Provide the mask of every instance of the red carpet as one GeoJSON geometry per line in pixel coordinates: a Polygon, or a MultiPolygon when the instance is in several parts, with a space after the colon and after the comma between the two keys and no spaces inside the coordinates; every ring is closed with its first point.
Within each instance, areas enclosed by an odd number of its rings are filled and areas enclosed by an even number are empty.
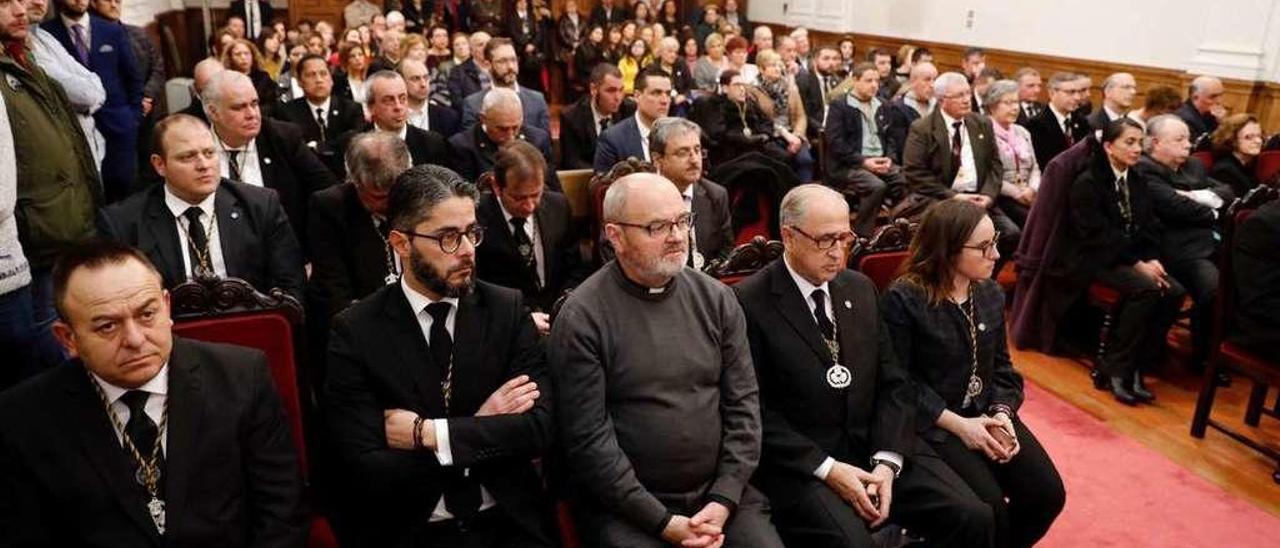
{"type": "Polygon", "coordinates": [[[1039,547],[1253,547],[1280,546],[1280,518],[1236,497],[1133,440],[1115,433],[1095,418],[1028,382],[1026,386],[1027,400],[1019,413],[1052,457],[1065,481],[1067,496],[1066,508],[1039,547]]]}

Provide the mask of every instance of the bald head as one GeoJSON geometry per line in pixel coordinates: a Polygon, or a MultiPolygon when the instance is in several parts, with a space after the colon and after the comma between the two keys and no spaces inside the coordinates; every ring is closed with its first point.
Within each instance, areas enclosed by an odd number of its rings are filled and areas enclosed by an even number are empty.
{"type": "Polygon", "coordinates": [[[1137,91],[1136,81],[1132,73],[1113,73],[1105,79],[1102,85],[1105,105],[1113,111],[1123,115],[1132,108],[1137,91]]]}
{"type": "Polygon", "coordinates": [[[1200,76],[1192,80],[1189,89],[1189,97],[1194,107],[1202,114],[1208,114],[1216,108],[1221,106],[1224,93],[1224,87],[1220,79],[1210,76],[1200,76]]]}
{"type": "Polygon", "coordinates": [[[198,95],[202,95],[204,90],[214,75],[225,70],[224,66],[218,59],[212,58],[206,58],[195,65],[193,72],[193,87],[198,95]]]}
{"type": "Polygon", "coordinates": [[[636,173],[620,178],[609,187],[603,205],[603,213],[607,222],[635,222],[645,214],[646,208],[656,202],[660,202],[674,200],[683,204],[683,198],[672,182],[665,177],[652,173],[636,173]]]}

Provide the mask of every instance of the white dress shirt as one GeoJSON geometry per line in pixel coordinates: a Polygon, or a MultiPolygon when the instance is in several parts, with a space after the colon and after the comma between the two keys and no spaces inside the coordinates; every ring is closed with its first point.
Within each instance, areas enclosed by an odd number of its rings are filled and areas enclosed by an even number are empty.
{"type": "Polygon", "coordinates": [[[590,105],[593,118],[593,132],[598,137],[602,132],[600,128],[600,123],[604,120],[612,118],[610,116],[600,113],[596,108],[596,107],[593,101],[590,105]]]}
{"type": "MultiPolygon", "coordinates": [[[[435,319],[426,310],[427,306],[439,302],[445,302],[451,304],[445,327],[451,338],[455,338],[455,324],[460,299],[447,297],[438,301],[434,301],[410,287],[402,275],[400,285],[418,322],[425,341],[430,342],[430,331],[435,319]]],[[[453,466],[453,461],[449,439],[448,419],[444,418],[431,419],[435,431],[436,445],[434,452],[441,467],[453,466]]],[[[443,494],[435,506],[429,521],[434,522],[447,520],[455,517],[446,510],[443,494]]],[[[481,500],[480,511],[493,507],[496,503],[485,487],[481,486],[481,500]]]]}
{"type": "Polygon", "coordinates": [[[1059,128],[1062,132],[1064,136],[1070,134],[1069,128],[1067,124],[1069,120],[1069,113],[1065,114],[1061,113],[1050,103],[1048,107],[1051,112],[1054,116],[1057,122],[1059,128]]]}
{"type": "Polygon", "coordinates": [[[198,204],[191,204],[173,194],[166,183],[164,190],[165,204],[173,215],[179,240],[179,248],[181,252],[185,272],[188,280],[194,279],[194,266],[191,260],[188,241],[189,220],[183,215],[187,209],[193,206],[200,208],[203,213],[200,219],[206,233],[209,250],[209,259],[215,275],[220,278],[227,278],[227,273],[221,246],[220,233],[217,228],[217,220],[214,207],[216,192],[212,193],[198,204]]]}
{"type": "MultiPolygon", "coordinates": [[[[816,307],[811,296],[815,290],[821,290],[825,295],[823,312],[833,325],[837,325],[828,281],[815,286],[795,271],[784,256],[784,263],[789,273],[800,292],[809,312],[814,315],[816,328],[816,307]]],[[[896,452],[880,450],[873,455],[872,460],[881,459],[894,463],[901,470],[904,464],[904,457],[896,452]]],[[[828,456],[812,473],[820,480],[825,481],[835,463],[835,458],[828,456]]]]}
{"type": "MultiPolygon", "coordinates": [[[[536,269],[540,284],[545,287],[546,283],[545,264],[545,257],[542,243],[538,235],[536,213],[528,217],[523,226],[523,230],[533,246],[533,250],[536,261],[536,269]]],[[[505,208],[500,199],[495,201],[497,201],[506,223],[506,228],[514,235],[514,227],[510,222],[513,217],[505,208]]]]}
{"type": "MultiPolygon", "coordinates": [[[[144,412],[158,428],[163,417],[168,389],[168,364],[166,363],[154,377],[135,390],[140,390],[150,394],[144,408],[144,412]]],[[[127,425],[131,415],[129,408],[120,398],[130,390],[109,383],[94,373],[90,373],[93,379],[101,389],[112,410],[120,421],[120,427],[127,425]]],[[[167,452],[167,427],[159,431],[162,451],[167,452]]],[[[123,433],[112,421],[112,429],[118,441],[123,448],[123,433]]],[[[149,458],[151,448],[137,447],[144,458],[149,458]]]]}
{"type": "Polygon", "coordinates": [[[256,140],[251,140],[242,148],[231,147],[218,138],[218,143],[220,151],[219,163],[222,175],[230,179],[233,174],[229,164],[231,151],[239,151],[237,162],[239,167],[240,182],[261,187],[265,186],[259,162],[259,156],[256,147],[256,140]]]}
{"type": "Polygon", "coordinates": [[[64,12],[60,14],[61,19],[66,28],[74,46],[75,31],[72,27],[78,25],[82,27],[83,35],[86,47],[91,56],[93,52],[91,36],[91,20],[86,12],[81,15],[79,19],[73,19],[64,12]]]}
{"type": "Polygon", "coordinates": [[[944,153],[949,155],[951,150],[951,140],[955,132],[954,123],[961,122],[960,130],[962,142],[961,155],[961,164],[957,170],[955,178],[950,187],[957,192],[968,193],[977,192],[977,178],[976,165],[967,125],[964,120],[952,118],[944,112],[940,112],[944,120],[948,137],[944,147],[944,153]]]}
{"type": "Polygon", "coordinates": [[[424,101],[420,109],[415,111],[411,109],[407,120],[407,124],[416,127],[425,131],[430,131],[429,110],[429,102],[424,101]]]}
{"type": "Polygon", "coordinates": [[[651,127],[645,125],[642,121],[638,111],[634,116],[638,128],[645,161],[651,161],[649,146],[649,135],[651,131],[651,127]]]}
{"type": "Polygon", "coordinates": [[[319,110],[319,114],[318,118],[323,121],[326,128],[328,128],[331,102],[332,97],[330,96],[321,103],[319,104],[314,103],[307,99],[306,102],[308,106],[309,113],[313,119],[317,118],[317,110],[319,110]]]}

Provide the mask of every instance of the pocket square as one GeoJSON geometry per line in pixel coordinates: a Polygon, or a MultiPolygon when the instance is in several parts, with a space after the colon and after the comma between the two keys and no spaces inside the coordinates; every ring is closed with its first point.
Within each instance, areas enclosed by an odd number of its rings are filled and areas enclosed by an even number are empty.
{"type": "Polygon", "coordinates": [[[104,44],[99,48],[99,53],[109,53],[114,52],[114,47],[110,44],[104,44]]]}

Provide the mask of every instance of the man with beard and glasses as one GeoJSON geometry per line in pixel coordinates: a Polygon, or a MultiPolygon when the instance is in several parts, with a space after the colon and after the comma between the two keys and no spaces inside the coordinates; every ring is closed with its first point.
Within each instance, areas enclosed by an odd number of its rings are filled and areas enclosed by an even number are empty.
{"type": "Polygon", "coordinates": [[[552,425],[550,383],[545,380],[546,360],[534,325],[518,291],[475,280],[476,249],[485,235],[475,215],[477,189],[454,172],[436,165],[421,165],[398,176],[388,195],[389,242],[402,264],[409,266],[399,279],[342,312],[335,318],[328,351],[324,414],[347,482],[340,485],[340,506],[350,537],[343,540],[362,546],[553,546],[548,503],[532,463],[549,443],[552,425]]]}
{"type": "Polygon", "coordinates": [[[607,190],[603,205],[606,234],[617,257],[571,292],[552,327],[548,353],[559,405],[574,411],[557,414],[569,471],[570,502],[585,546],[655,547],[679,544],[690,546],[778,547],[783,546],[769,520],[766,498],[748,483],[759,461],[762,437],[757,382],[752,366],[744,316],[730,288],[686,266],[692,216],[675,185],[661,175],[638,173],[621,178],[607,190]]]}

